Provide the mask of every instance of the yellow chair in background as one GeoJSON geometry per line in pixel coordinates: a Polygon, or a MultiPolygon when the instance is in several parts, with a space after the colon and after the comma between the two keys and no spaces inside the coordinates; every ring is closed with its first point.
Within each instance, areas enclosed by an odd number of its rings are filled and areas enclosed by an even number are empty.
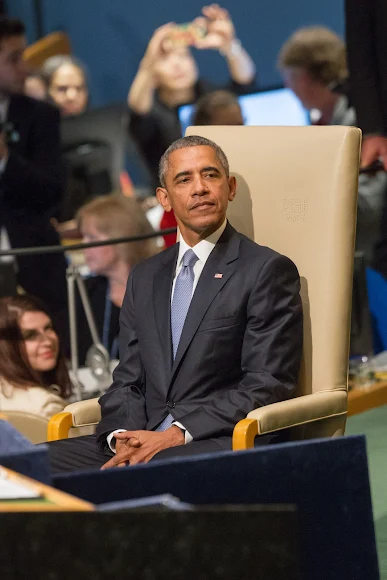
{"type": "Polygon", "coordinates": [[[47,441],[47,435],[49,420],[46,418],[26,412],[18,411],[12,411],[8,410],[4,413],[0,413],[0,419],[3,419],[7,421],[25,437],[32,443],[35,444],[42,443],[47,441]]]}

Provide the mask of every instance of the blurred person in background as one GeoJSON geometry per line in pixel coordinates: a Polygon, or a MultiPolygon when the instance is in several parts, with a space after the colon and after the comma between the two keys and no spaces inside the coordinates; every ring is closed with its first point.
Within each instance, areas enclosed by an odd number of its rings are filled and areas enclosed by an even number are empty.
{"type": "Polygon", "coordinates": [[[47,97],[47,92],[45,83],[40,73],[38,72],[32,72],[27,75],[25,80],[24,87],[24,94],[32,98],[39,100],[45,101],[47,97]]]}
{"type": "Polygon", "coordinates": [[[54,329],[52,320],[45,306],[37,299],[28,295],[0,298],[0,411],[23,411],[46,418],[62,411],[68,403],[66,399],[72,394],[72,388],[64,357],[61,350],[58,336],[54,329]]]}
{"type": "MultiPolygon", "coordinates": [[[[131,112],[130,131],[148,166],[155,185],[158,185],[158,162],[165,149],[176,139],[182,135],[178,115],[178,108],[183,105],[196,102],[200,97],[214,89],[214,85],[200,78],[196,62],[187,43],[175,41],[179,31],[177,24],[169,23],[157,29],[150,40],[128,95],[128,104],[131,112]]],[[[189,44],[200,50],[205,49],[217,50],[226,60],[231,79],[227,86],[235,94],[246,94],[255,90],[255,66],[252,60],[237,38],[232,19],[227,11],[215,3],[202,9],[203,16],[194,20],[192,25],[206,31],[205,37],[195,36],[189,39],[189,44]]]]}
{"type": "Polygon", "coordinates": [[[242,111],[237,98],[233,93],[223,90],[214,91],[203,96],[198,100],[195,111],[191,120],[191,124],[195,126],[206,125],[226,125],[233,126],[244,125],[244,121],[242,111]]]}
{"type": "MultiPolygon", "coordinates": [[[[206,94],[199,98],[192,116],[191,125],[244,125],[243,115],[237,97],[229,91],[223,90],[218,90],[206,94]]],[[[160,229],[164,229],[178,226],[174,214],[173,209],[169,212],[164,212],[160,225],[160,229]]],[[[165,246],[169,247],[176,242],[176,234],[168,234],[164,236],[165,246]]]]}
{"type": "MultiPolygon", "coordinates": [[[[0,133],[0,230],[2,227],[2,249],[41,246],[59,245],[59,238],[50,221],[62,199],[64,174],[61,161],[59,123],[60,117],[57,109],[47,103],[30,98],[23,94],[27,71],[23,56],[26,45],[25,28],[21,21],[0,17],[0,120],[6,128],[0,133]]],[[[59,329],[66,329],[67,319],[66,261],[62,254],[17,256],[17,280],[24,290],[40,298],[50,309],[59,329]]]]}
{"type": "MultiPolygon", "coordinates": [[[[82,62],[70,55],[56,55],[46,60],[41,70],[41,74],[45,84],[48,101],[55,105],[59,110],[62,118],[79,116],[87,111],[89,100],[89,96],[86,69],[82,62]]],[[[81,156],[75,153],[77,146],[68,151],[65,147],[62,151],[62,159],[65,169],[65,183],[63,199],[56,217],[61,224],[56,224],[57,230],[68,236],[73,224],[68,222],[73,219],[76,211],[90,196],[89,188],[82,170],[81,156]],[[77,161],[69,162],[69,156],[72,160],[75,156],[77,161]]]]}
{"type": "Polygon", "coordinates": [[[363,130],[362,159],[362,165],[367,166],[381,158],[383,162],[385,170],[387,170],[387,2],[383,0],[346,0],[346,36],[350,77],[351,97],[357,112],[358,126],[363,130]]]}
{"type": "MultiPolygon", "coordinates": [[[[306,27],[296,31],[281,48],[278,63],[285,85],[291,89],[310,113],[312,122],[318,125],[336,125],[357,126],[356,112],[347,95],[340,93],[340,87],[344,85],[348,75],[345,44],[339,36],[329,29],[322,27],[306,27]]],[[[387,178],[385,172],[376,172],[372,174],[363,174],[359,176],[358,210],[356,241],[356,250],[363,252],[369,262],[372,258],[373,246],[378,234],[383,202],[387,187],[387,178]]]]}
{"type": "MultiPolygon", "coordinates": [[[[131,268],[138,263],[158,252],[155,237],[138,242],[128,243],[84,249],[86,263],[93,276],[85,280],[86,287],[102,343],[107,349],[112,359],[118,358],[118,349],[119,315],[125,293],[127,281],[131,268]]],[[[153,229],[147,219],[138,201],[134,198],[129,198],[119,194],[96,198],[81,208],[76,216],[84,242],[102,241],[115,238],[128,237],[152,233],[153,229]]],[[[87,351],[92,343],[91,335],[80,302],[78,308],[78,330],[79,356],[80,364],[84,364],[87,351]]]]}
{"type": "Polygon", "coordinates": [[[50,101],[58,107],[63,116],[79,115],[85,112],[88,106],[89,96],[86,68],[80,60],[72,56],[66,55],[58,55],[49,58],[43,65],[41,72],[44,81],[46,85],[47,94],[50,101]]]}
{"type": "MultiPolygon", "coordinates": [[[[244,123],[242,111],[237,98],[231,91],[220,90],[208,93],[199,98],[191,119],[191,125],[243,125],[244,123]]],[[[160,229],[164,229],[178,226],[172,209],[170,212],[164,212],[160,224],[160,229]]],[[[170,248],[176,241],[176,233],[164,235],[165,246],[170,248]]]]}

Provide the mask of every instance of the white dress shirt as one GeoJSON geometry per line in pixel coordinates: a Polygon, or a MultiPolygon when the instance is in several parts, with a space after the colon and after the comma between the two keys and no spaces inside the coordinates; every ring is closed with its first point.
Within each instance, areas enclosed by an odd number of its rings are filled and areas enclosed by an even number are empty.
{"type": "MultiPolygon", "coordinates": [[[[198,258],[193,268],[194,273],[193,294],[196,288],[197,284],[206,262],[219,239],[223,233],[227,224],[226,218],[220,227],[208,237],[192,247],[187,244],[182,235],[180,237],[179,250],[176,269],[173,282],[171,297],[171,304],[172,301],[177,277],[181,270],[183,257],[186,251],[190,249],[194,251],[198,258]]],[[[111,450],[115,453],[115,442],[112,441],[115,433],[126,431],[123,429],[117,429],[108,435],[107,442],[111,450]]],[[[188,432],[180,422],[175,421],[171,424],[177,426],[185,431],[185,444],[190,443],[193,439],[192,435],[188,432]]]]}

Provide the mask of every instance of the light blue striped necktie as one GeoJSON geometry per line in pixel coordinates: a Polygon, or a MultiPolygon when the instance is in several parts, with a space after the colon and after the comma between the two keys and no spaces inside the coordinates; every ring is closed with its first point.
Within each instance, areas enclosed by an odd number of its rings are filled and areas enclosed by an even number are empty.
{"type": "MultiPolygon", "coordinates": [[[[175,359],[181,335],[192,297],[194,280],[194,273],[193,269],[198,257],[192,249],[188,249],[185,253],[182,259],[182,266],[179,274],[176,279],[171,308],[171,323],[173,354],[173,358],[175,359]]],[[[170,413],[161,423],[155,431],[163,431],[170,427],[174,420],[170,413]]]]}
{"type": "Polygon", "coordinates": [[[191,301],[194,281],[194,273],[193,269],[198,257],[191,248],[184,253],[182,260],[182,266],[179,274],[176,279],[171,308],[171,323],[173,354],[173,358],[175,358],[184,324],[191,301]]]}

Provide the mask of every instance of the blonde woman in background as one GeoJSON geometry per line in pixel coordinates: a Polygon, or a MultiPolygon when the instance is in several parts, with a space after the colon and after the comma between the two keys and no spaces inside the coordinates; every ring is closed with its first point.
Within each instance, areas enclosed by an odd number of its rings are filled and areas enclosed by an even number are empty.
{"type": "MultiPolygon", "coordinates": [[[[143,241],[91,248],[85,250],[85,259],[88,267],[93,276],[86,280],[86,286],[101,340],[113,359],[118,357],[119,314],[126,288],[127,279],[131,268],[138,263],[150,257],[159,251],[154,237],[143,241]]],[[[115,238],[128,237],[152,233],[153,229],[136,199],[125,197],[120,194],[114,194],[110,196],[96,198],[81,208],[77,215],[77,220],[84,242],[102,241],[115,238]]],[[[91,345],[92,341],[83,310],[79,305],[78,312],[78,336],[80,364],[84,364],[87,351],[91,345]]]]}

